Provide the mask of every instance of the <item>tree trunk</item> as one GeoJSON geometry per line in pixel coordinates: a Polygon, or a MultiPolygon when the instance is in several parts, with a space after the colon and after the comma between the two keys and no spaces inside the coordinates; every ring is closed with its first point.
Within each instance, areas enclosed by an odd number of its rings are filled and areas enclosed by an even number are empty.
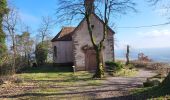
{"type": "Polygon", "coordinates": [[[12,74],[15,74],[15,70],[16,62],[16,50],[14,40],[13,43],[13,63],[12,70],[12,74]]]}
{"type": "Polygon", "coordinates": [[[12,74],[16,74],[15,73],[16,69],[15,71],[16,63],[16,47],[15,40],[14,29],[12,29],[12,36],[13,48],[13,63],[12,70],[12,74]]]}
{"type": "Polygon", "coordinates": [[[129,63],[129,45],[127,45],[127,49],[126,58],[126,65],[130,64],[129,63]]]}
{"type": "Polygon", "coordinates": [[[113,34],[113,62],[115,62],[115,41],[114,43],[115,39],[114,37],[115,37],[113,34]]]}
{"type": "Polygon", "coordinates": [[[95,74],[94,74],[93,78],[103,78],[104,76],[104,68],[103,55],[103,51],[101,48],[100,50],[98,46],[97,48],[95,48],[96,53],[97,67],[95,74]]]}

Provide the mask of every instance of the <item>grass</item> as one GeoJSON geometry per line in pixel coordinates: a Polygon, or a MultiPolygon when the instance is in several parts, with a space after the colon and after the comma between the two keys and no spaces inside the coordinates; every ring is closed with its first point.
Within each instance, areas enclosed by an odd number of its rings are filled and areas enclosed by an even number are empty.
{"type": "Polygon", "coordinates": [[[122,68],[122,69],[113,73],[114,76],[120,76],[131,77],[136,75],[138,71],[136,69],[122,68]]]}
{"type": "Polygon", "coordinates": [[[165,88],[160,86],[157,86],[155,87],[141,88],[133,90],[132,91],[134,97],[143,99],[154,100],[152,99],[157,100],[169,100],[170,98],[170,89],[165,88]]]}
{"type": "Polygon", "coordinates": [[[133,96],[137,98],[145,99],[152,100],[169,100],[170,98],[170,87],[168,86],[164,86],[160,85],[160,86],[149,87],[145,88],[141,88],[135,89],[131,91],[133,96]]]}
{"type": "Polygon", "coordinates": [[[75,92],[74,96],[74,100],[75,99],[89,98],[89,96],[85,97],[79,94],[76,94],[76,91],[83,91],[87,89],[91,89],[92,87],[96,87],[102,85],[102,80],[96,80],[92,79],[92,73],[84,71],[73,73],[74,72],[69,72],[66,70],[65,70],[61,72],[61,69],[52,67],[50,66],[47,67],[43,66],[44,67],[30,68],[27,69],[23,72],[25,73],[16,74],[15,76],[18,78],[23,80],[23,82],[21,83],[14,83],[8,84],[8,86],[0,86],[0,98],[4,98],[27,99],[31,99],[29,100],[40,99],[45,100],[50,98],[51,100],[58,98],[62,99],[63,98],[73,98],[71,94],[66,94],[75,92]],[[9,91],[10,89],[10,93],[9,91]]]}
{"type": "MultiPolygon", "coordinates": [[[[132,90],[132,95],[133,95],[138,98],[153,100],[169,100],[170,98],[170,84],[168,83],[162,83],[163,80],[164,80],[160,74],[156,75],[150,78],[149,80],[159,80],[161,83],[161,84],[157,86],[149,87],[145,88],[147,87],[132,90]]],[[[170,81],[165,81],[168,82],[170,81]]]]}

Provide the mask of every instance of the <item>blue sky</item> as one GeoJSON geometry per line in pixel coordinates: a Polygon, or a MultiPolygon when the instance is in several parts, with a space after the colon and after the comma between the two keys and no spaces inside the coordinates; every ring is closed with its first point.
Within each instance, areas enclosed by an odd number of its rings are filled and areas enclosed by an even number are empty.
{"type": "MultiPolygon", "coordinates": [[[[126,15],[119,16],[111,19],[115,24],[116,27],[114,29],[116,33],[116,48],[119,49],[125,48],[128,43],[132,48],[165,48],[170,47],[170,25],[164,26],[155,27],[143,28],[119,28],[122,27],[141,26],[157,24],[164,23],[168,21],[168,16],[166,16],[165,11],[166,13],[166,9],[164,9],[159,6],[153,6],[149,5],[149,3],[145,2],[148,0],[135,0],[137,4],[136,9],[137,7],[138,12],[136,13],[130,13],[126,15]]],[[[19,9],[19,12],[23,22],[32,28],[34,34],[32,35],[36,34],[37,29],[39,26],[41,22],[41,17],[44,16],[50,16],[56,19],[55,12],[55,10],[57,6],[57,0],[8,0],[11,2],[19,9]]],[[[56,35],[59,30],[60,32],[60,30],[62,26],[60,23],[57,23],[51,34],[52,36],[56,35]]]]}

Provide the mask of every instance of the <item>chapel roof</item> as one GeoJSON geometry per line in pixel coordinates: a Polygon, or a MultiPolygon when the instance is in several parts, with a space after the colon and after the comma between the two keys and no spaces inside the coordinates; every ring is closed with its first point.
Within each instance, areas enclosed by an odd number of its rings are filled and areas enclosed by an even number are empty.
{"type": "Polygon", "coordinates": [[[72,39],[72,35],[70,34],[74,31],[75,27],[63,27],[59,33],[51,40],[52,42],[57,41],[71,41],[72,39]]]}

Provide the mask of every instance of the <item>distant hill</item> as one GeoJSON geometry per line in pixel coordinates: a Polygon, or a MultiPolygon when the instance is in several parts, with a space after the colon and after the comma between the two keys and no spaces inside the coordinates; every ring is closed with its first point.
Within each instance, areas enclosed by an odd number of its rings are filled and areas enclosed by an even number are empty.
{"type": "MultiPolygon", "coordinates": [[[[147,56],[154,61],[161,62],[165,62],[170,63],[170,48],[152,48],[150,49],[130,49],[130,58],[133,59],[137,59],[138,57],[138,53],[142,52],[143,53],[147,56]]],[[[126,50],[124,49],[125,50],[121,49],[116,49],[115,51],[116,59],[125,59],[126,50]]]]}

